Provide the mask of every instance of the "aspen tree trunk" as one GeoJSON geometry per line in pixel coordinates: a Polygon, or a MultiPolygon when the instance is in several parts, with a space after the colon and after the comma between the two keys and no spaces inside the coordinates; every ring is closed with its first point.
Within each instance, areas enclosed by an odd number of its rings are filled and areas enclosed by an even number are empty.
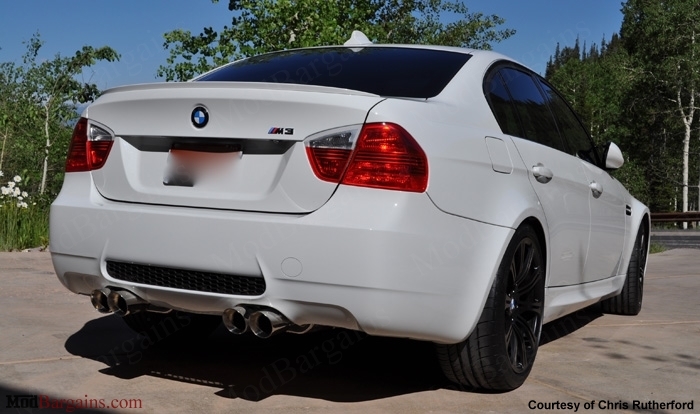
{"type": "Polygon", "coordinates": [[[50,105],[51,101],[50,100],[46,103],[45,112],[45,135],[46,139],[45,152],[43,163],[43,167],[42,178],[40,188],[40,194],[44,194],[46,186],[47,174],[48,167],[49,149],[51,144],[49,132],[50,110],[50,105]]]}
{"type": "MultiPolygon", "coordinates": [[[[691,128],[694,116],[695,106],[694,107],[695,97],[695,91],[691,89],[691,96],[687,115],[683,109],[681,101],[681,92],[680,87],[677,94],[679,110],[682,116],[685,129],[683,144],[683,157],[682,180],[682,212],[688,212],[688,201],[689,157],[689,151],[691,132],[691,128]]],[[[683,222],[683,229],[687,229],[687,222],[683,222]]]]}

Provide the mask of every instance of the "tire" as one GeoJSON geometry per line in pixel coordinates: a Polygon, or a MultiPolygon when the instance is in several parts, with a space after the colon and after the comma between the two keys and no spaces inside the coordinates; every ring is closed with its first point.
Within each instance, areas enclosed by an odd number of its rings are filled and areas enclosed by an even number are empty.
{"type": "Polygon", "coordinates": [[[510,391],[522,385],[530,372],[536,356],[542,327],[544,304],[545,266],[544,257],[537,234],[531,226],[523,225],[515,233],[507,248],[490,291],[481,316],[474,331],[463,342],[447,345],[437,344],[437,352],[441,367],[448,379],[466,388],[488,391],[510,391]]]}
{"type": "Polygon", "coordinates": [[[639,229],[630,259],[626,278],[623,289],[619,295],[606,299],[601,302],[601,308],[604,313],[623,315],[637,315],[641,310],[642,305],[644,281],[648,250],[648,233],[645,225],[642,224],[639,229]]]}
{"type": "Polygon", "coordinates": [[[139,334],[148,338],[152,343],[161,342],[176,341],[186,343],[190,343],[204,338],[208,336],[218,327],[222,320],[220,316],[210,315],[195,314],[177,311],[172,311],[168,313],[159,313],[144,311],[126,315],[122,319],[130,329],[139,334]]]}

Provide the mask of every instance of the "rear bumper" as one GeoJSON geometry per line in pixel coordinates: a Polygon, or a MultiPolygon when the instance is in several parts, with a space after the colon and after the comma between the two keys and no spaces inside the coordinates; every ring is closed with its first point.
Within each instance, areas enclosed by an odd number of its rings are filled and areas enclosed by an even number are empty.
{"type": "Polygon", "coordinates": [[[51,208],[50,229],[50,248],[58,279],[72,292],[87,294],[95,289],[108,286],[127,289],[154,305],[198,313],[221,314],[225,309],[240,304],[274,307],[295,324],[315,324],[357,329],[373,335],[406,337],[449,343],[459,342],[470,333],[479,317],[498,264],[514,230],[452,216],[437,209],[427,195],[340,186],[328,203],[313,213],[302,215],[285,215],[134,204],[108,201],[96,192],[89,173],[67,173],[63,189],[51,208]],[[126,282],[112,278],[106,270],[106,260],[264,278],[266,291],[258,296],[241,296],[191,291],[126,282]]]}

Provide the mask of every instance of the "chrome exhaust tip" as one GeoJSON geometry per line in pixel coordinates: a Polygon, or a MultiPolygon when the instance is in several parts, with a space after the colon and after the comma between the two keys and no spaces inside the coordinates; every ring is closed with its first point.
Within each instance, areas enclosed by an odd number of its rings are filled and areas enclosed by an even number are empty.
{"type": "Polygon", "coordinates": [[[231,333],[238,334],[242,334],[247,332],[249,326],[248,321],[246,317],[248,314],[248,310],[240,306],[235,307],[226,309],[222,316],[224,325],[231,333]]]}
{"type": "Polygon", "coordinates": [[[111,292],[111,290],[107,288],[93,290],[90,296],[92,305],[98,312],[107,314],[112,312],[109,305],[108,296],[111,292]]]}
{"type": "Polygon", "coordinates": [[[265,310],[261,311],[257,311],[251,314],[248,320],[248,324],[255,335],[260,338],[268,338],[276,333],[283,332],[292,325],[288,319],[280,314],[270,311],[265,310]]]}
{"type": "Polygon", "coordinates": [[[142,299],[130,292],[125,290],[113,291],[109,293],[107,302],[110,310],[121,317],[138,312],[146,308],[147,303],[142,299]]]}

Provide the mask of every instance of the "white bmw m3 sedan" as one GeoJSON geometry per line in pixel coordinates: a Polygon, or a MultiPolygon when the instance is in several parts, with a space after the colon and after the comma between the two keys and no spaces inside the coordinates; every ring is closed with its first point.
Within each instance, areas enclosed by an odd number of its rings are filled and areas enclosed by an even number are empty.
{"type": "Polygon", "coordinates": [[[511,390],[523,384],[533,365],[543,324],[600,301],[605,312],[634,315],[641,309],[650,224],[648,208],[633,197],[610,173],[624,164],[617,145],[596,146],[567,102],[546,80],[514,61],[495,52],[436,46],[380,45],[353,39],[344,45],[281,51],[232,62],[187,82],[127,86],[108,90],[84,111],[73,132],[63,187],[50,211],[50,250],[58,278],[71,291],[88,296],[98,312],[119,314],[132,329],[147,334],[176,313],[184,333],[201,336],[221,322],[235,335],[250,332],[264,338],[280,332],[306,333],[315,327],[343,328],[380,336],[402,337],[435,342],[441,368],[450,380],[476,390],[511,390]]]}

